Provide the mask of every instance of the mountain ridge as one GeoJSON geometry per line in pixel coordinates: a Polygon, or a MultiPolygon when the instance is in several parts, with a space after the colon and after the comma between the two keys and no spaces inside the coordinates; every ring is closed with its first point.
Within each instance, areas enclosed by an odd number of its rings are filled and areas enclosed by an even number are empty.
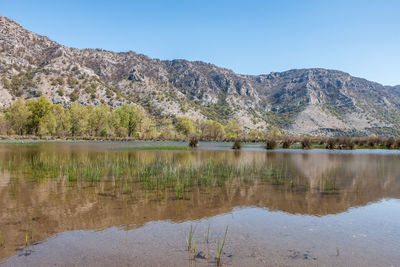
{"type": "Polygon", "coordinates": [[[221,68],[211,63],[181,59],[169,60],[154,59],[132,51],[124,52],[116,52],[100,49],[80,49],[67,47],[48,38],[31,32],[8,18],[0,15],[0,106],[5,107],[18,97],[30,99],[43,95],[53,102],[67,106],[74,102],[97,105],[106,104],[115,107],[124,104],[136,104],[143,107],[154,116],[188,116],[194,119],[209,119],[224,122],[231,118],[237,119],[244,128],[265,130],[274,125],[291,134],[336,135],[366,135],[374,133],[384,135],[399,135],[400,119],[398,112],[400,105],[400,86],[386,86],[361,78],[354,77],[342,71],[319,68],[297,69],[260,75],[238,74],[228,68],[221,68]]]}

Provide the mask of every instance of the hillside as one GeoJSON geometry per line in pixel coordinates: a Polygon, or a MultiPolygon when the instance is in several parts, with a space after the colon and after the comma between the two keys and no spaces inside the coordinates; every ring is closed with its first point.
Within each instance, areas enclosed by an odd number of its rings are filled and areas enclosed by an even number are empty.
{"type": "Polygon", "coordinates": [[[67,106],[74,102],[90,105],[106,104],[115,107],[128,103],[135,103],[143,107],[151,114],[156,117],[166,116],[170,117],[186,115],[194,119],[210,119],[224,122],[228,119],[235,118],[247,129],[266,129],[273,124],[288,133],[296,134],[351,135],[364,135],[374,133],[385,135],[398,135],[400,131],[400,86],[391,87],[354,77],[341,71],[321,69],[301,69],[263,75],[243,75],[204,62],[181,60],[163,61],[132,52],[117,53],[98,49],[77,49],[66,47],[47,38],[30,32],[17,23],[0,15],[0,107],[5,107],[18,97],[29,99],[45,96],[54,103],[59,103],[67,106]]]}

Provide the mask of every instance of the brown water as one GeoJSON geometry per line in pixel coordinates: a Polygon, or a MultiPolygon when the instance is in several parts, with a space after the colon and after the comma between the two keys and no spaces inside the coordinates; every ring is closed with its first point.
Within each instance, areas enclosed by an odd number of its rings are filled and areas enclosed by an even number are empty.
{"type": "Polygon", "coordinates": [[[227,225],[228,232],[221,260],[223,265],[250,266],[400,266],[400,156],[399,152],[382,150],[349,152],[307,151],[297,150],[267,152],[256,146],[249,146],[241,152],[232,152],[226,144],[204,144],[197,151],[161,150],[137,150],[134,143],[40,143],[27,145],[0,144],[0,262],[7,266],[37,266],[60,265],[111,266],[131,265],[144,266],[216,266],[217,242],[222,242],[227,225]],[[191,226],[195,229],[196,249],[203,256],[193,260],[194,253],[187,251],[186,237],[191,226]]]}

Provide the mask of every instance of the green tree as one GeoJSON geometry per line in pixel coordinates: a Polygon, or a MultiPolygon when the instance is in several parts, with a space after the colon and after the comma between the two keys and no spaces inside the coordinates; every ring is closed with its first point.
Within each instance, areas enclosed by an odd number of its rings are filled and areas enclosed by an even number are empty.
{"type": "Polygon", "coordinates": [[[88,127],[88,109],[84,106],[81,105],[77,103],[72,103],[72,104],[69,109],[70,125],[71,123],[70,130],[70,134],[73,136],[82,136],[86,135],[88,127]]]}
{"type": "Polygon", "coordinates": [[[88,121],[89,130],[89,134],[93,136],[104,136],[108,134],[109,130],[108,120],[110,115],[110,107],[105,105],[102,105],[94,107],[90,106],[88,108],[89,111],[90,109],[88,121]]]}
{"type": "Polygon", "coordinates": [[[253,129],[249,131],[248,138],[249,139],[252,141],[259,141],[263,140],[265,135],[264,132],[263,132],[259,130],[255,130],[253,129]]]}
{"type": "Polygon", "coordinates": [[[221,140],[225,137],[225,133],[224,128],[221,123],[214,121],[208,120],[202,123],[202,139],[207,140],[221,140]]]}
{"type": "Polygon", "coordinates": [[[6,110],[5,115],[6,118],[11,125],[11,127],[14,131],[15,133],[19,135],[23,135],[26,131],[29,120],[28,119],[31,115],[31,113],[26,104],[24,100],[23,100],[19,98],[17,100],[12,103],[10,107],[6,110]]]}
{"type": "Polygon", "coordinates": [[[239,138],[242,134],[242,130],[240,125],[238,121],[235,119],[230,119],[225,127],[226,137],[227,139],[232,140],[239,138]]]}
{"type": "Polygon", "coordinates": [[[40,124],[44,118],[51,112],[52,104],[43,96],[36,100],[34,100],[28,101],[27,104],[28,108],[31,113],[29,117],[29,122],[28,127],[29,133],[38,134],[40,124]]]}
{"type": "Polygon", "coordinates": [[[160,121],[160,133],[159,137],[164,140],[171,140],[175,138],[175,133],[174,128],[172,122],[172,120],[168,118],[165,118],[160,121]]]}
{"type": "Polygon", "coordinates": [[[176,130],[180,133],[187,137],[190,135],[195,133],[195,123],[189,117],[185,116],[177,118],[176,126],[176,130]]]}
{"type": "Polygon", "coordinates": [[[10,128],[10,124],[9,122],[6,118],[5,114],[4,113],[0,113],[0,134],[7,134],[9,132],[10,128]]]}
{"type": "Polygon", "coordinates": [[[60,104],[55,104],[57,105],[53,105],[52,112],[54,116],[56,121],[56,125],[55,134],[59,136],[65,136],[69,134],[71,126],[70,121],[70,115],[67,109],[66,109],[60,104]]]}
{"type": "Polygon", "coordinates": [[[281,137],[282,135],[282,133],[280,131],[278,127],[274,126],[273,126],[269,129],[268,136],[268,137],[277,138],[281,137]]]}
{"type": "Polygon", "coordinates": [[[38,133],[40,136],[51,135],[51,136],[56,134],[57,128],[57,120],[55,116],[51,111],[50,113],[46,114],[41,120],[39,126],[38,133]]]}
{"type": "Polygon", "coordinates": [[[142,108],[135,105],[124,105],[119,108],[116,111],[120,118],[120,126],[126,129],[127,129],[128,135],[128,136],[132,136],[136,133],[140,132],[141,130],[141,126],[142,122],[145,117],[145,114],[143,109],[142,108]]]}

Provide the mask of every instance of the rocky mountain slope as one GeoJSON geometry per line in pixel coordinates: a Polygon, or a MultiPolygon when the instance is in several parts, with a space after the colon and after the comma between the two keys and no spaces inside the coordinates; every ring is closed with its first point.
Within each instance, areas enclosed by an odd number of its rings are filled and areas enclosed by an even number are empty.
{"type": "Polygon", "coordinates": [[[44,95],[54,103],[60,103],[66,106],[75,101],[84,104],[98,105],[103,103],[115,107],[125,103],[135,103],[142,106],[155,116],[177,116],[186,115],[196,119],[210,119],[224,122],[228,119],[236,117],[245,128],[263,130],[273,125],[278,126],[287,133],[337,135],[349,134],[360,135],[375,133],[388,135],[400,133],[400,86],[390,87],[351,76],[341,71],[321,69],[301,69],[263,75],[242,75],[208,63],[183,60],[163,61],[132,52],[117,53],[98,49],[76,49],[63,46],[45,37],[30,32],[17,23],[0,15],[0,107],[5,107],[18,97],[29,99],[44,95]]]}

